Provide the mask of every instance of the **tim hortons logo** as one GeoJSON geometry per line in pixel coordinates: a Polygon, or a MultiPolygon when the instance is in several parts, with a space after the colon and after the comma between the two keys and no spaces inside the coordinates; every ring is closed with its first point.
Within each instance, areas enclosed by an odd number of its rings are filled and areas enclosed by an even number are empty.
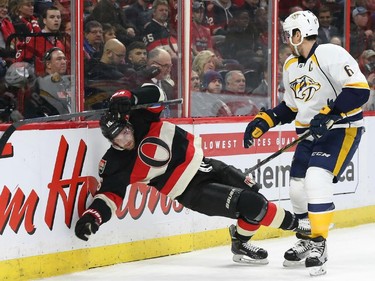
{"type": "MultiPolygon", "coordinates": [[[[53,172],[51,180],[46,187],[40,187],[32,190],[27,196],[19,185],[13,193],[8,186],[4,185],[0,195],[0,236],[8,225],[17,234],[22,224],[26,232],[31,235],[35,233],[38,226],[34,226],[34,219],[37,213],[44,212],[44,221],[50,230],[53,230],[55,220],[59,220],[63,219],[66,226],[71,229],[73,213],[76,212],[81,215],[97,190],[98,182],[96,178],[92,176],[85,176],[81,174],[87,151],[87,146],[83,140],[80,141],[72,173],[71,178],[63,178],[64,169],[67,164],[67,157],[69,150],[69,146],[64,136],[62,136],[60,141],[53,172]],[[38,192],[42,194],[48,192],[47,201],[43,206],[46,206],[44,210],[37,210],[40,208],[40,199],[38,192]],[[59,206],[63,208],[64,219],[56,215],[56,212],[59,206]]],[[[122,220],[128,215],[135,220],[141,217],[147,208],[153,214],[159,204],[163,214],[168,215],[172,210],[177,213],[183,211],[183,206],[164,195],[159,193],[155,188],[141,184],[136,184],[127,189],[128,199],[117,212],[117,216],[122,220]]]]}

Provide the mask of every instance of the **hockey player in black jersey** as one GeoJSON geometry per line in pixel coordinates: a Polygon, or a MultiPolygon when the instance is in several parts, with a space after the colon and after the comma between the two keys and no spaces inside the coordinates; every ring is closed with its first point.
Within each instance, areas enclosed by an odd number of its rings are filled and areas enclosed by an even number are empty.
{"type": "Polygon", "coordinates": [[[99,172],[102,181],[93,201],[77,222],[75,228],[75,234],[79,238],[87,241],[90,235],[96,233],[100,225],[108,221],[117,208],[121,205],[128,185],[139,182],[152,186],[162,193],[175,200],[190,209],[209,216],[221,216],[236,219],[238,224],[230,226],[230,232],[232,243],[233,260],[237,262],[267,264],[268,251],[247,243],[261,225],[270,226],[287,230],[300,230],[299,222],[294,215],[266,199],[263,195],[258,192],[258,184],[239,170],[220,161],[204,157],[200,137],[194,135],[169,122],[161,121],[159,116],[164,107],[161,106],[132,110],[131,105],[160,102],[164,100],[165,94],[159,87],[153,84],[144,84],[142,87],[131,92],[127,90],[119,91],[112,96],[110,103],[109,111],[100,121],[100,125],[103,135],[110,141],[111,146],[101,160],[102,168],[99,172]]]}

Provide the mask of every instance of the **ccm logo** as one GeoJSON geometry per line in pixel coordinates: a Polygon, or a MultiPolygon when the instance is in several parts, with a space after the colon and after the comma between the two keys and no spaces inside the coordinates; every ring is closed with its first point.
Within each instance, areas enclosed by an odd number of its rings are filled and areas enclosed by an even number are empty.
{"type": "Polygon", "coordinates": [[[317,156],[326,157],[326,158],[330,157],[330,154],[329,154],[322,152],[314,152],[313,151],[312,156],[317,156]]]}

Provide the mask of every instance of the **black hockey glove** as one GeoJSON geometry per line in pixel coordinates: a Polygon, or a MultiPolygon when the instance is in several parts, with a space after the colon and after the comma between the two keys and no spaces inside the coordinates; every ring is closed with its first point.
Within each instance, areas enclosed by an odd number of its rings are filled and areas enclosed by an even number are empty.
{"type": "Polygon", "coordinates": [[[335,123],[341,119],[341,115],[332,114],[333,103],[332,102],[327,106],[323,107],[318,114],[314,116],[314,117],[310,122],[310,130],[311,134],[314,138],[315,139],[319,139],[323,137],[332,127],[335,123]]]}
{"type": "Polygon", "coordinates": [[[253,144],[253,139],[255,138],[259,138],[271,128],[277,125],[278,121],[277,121],[276,117],[271,109],[267,110],[262,109],[255,117],[254,120],[249,123],[246,128],[244,135],[244,147],[247,148],[251,147],[253,144]]]}
{"type": "Polygon", "coordinates": [[[151,80],[149,79],[156,77],[159,73],[160,75],[161,69],[159,67],[155,66],[150,66],[142,70],[137,74],[141,76],[141,78],[142,78],[146,80],[151,80]]]}
{"type": "Polygon", "coordinates": [[[109,105],[109,111],[115,115],[116,115],[120,116],[127,115],[131,109],[131,106],[136,104],[136,102],[135,98],[131,92],[127,90],[122,90],[118,91],[111,97],[109,105]]]}
{"type": "Polygon", "coordinates": [[[79,238],[85,241],[87,241],[90,235],[94,234],[98,231],[99,227],[99,223],[97,223],[96,219],[92,214],[86,213],[77,221],[75,228],[75,235],[79,238]]]}

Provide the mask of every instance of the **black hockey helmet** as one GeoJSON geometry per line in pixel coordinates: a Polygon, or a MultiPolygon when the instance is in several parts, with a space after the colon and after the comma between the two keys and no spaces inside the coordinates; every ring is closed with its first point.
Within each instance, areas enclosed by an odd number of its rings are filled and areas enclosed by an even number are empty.
{"type": "Polygon", "coordinates": [[[110,140],[112,140],[128,125],[128,121],[123,117],[122,118],[118,118],[118,116],[110,112],[108,112],[102,116],[99,123],[103,136],[110,140]]]}

